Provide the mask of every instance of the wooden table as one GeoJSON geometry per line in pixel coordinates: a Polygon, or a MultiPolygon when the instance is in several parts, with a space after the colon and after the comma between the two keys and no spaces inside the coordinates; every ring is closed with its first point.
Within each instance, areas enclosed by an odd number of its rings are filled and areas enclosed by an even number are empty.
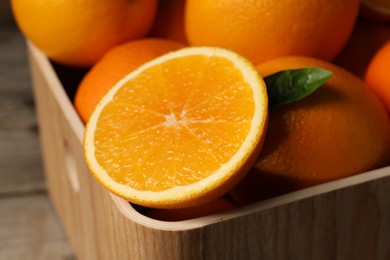
{"type": "Polygon", "coordinates": [[[75,259],[55,212],[46,193],[38,134],[39,130],[36,120],[25,42],[15,25],[5,18],[4,14],[10,11],[3,8],[7,4],[2,3],[0,14],[0,68],[0,260],[27,259],[37,260],[44,259],[75,259]]]}

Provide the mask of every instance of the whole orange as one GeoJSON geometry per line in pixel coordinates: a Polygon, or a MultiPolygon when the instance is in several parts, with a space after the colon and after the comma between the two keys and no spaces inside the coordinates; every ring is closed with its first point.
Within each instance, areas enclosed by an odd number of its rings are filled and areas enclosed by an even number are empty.
{"type": "Polygon", "coordinates": [[[131,41],[117,46],[109,50],[88,72],[83,78],[78,87],[75,95],[74,102],[75,107],[81,118],[84,123],[87,121],[95,106],[100,99],[115,83],[142,64],[161,55],[184,47],[185,45],[181,43],[169,40],[154,38],[145,38],[139,40],[131,41]]]}
{"type": "Polygon", "coordinates": [[[191,45],[205,45],[229,48],[245,56],[257,64],[277,57],[289,55],[303,55],[316,57],[328,60],[332,60],[341,50],[351,34],[359,10],[359,0],[304,0],[300,1],[290,0],[278,1],[260,0],[248,1],[226,0],[188,0],[186,5],[185,28],[188,40],[191,45]]]}
{"type": "Polygon", "coordinates": [[[157,4],[157,0],[141,0],[137,1],[119,0],[70,0],[66,1],[50,0],[43,1],[29,0],[11,0],[14,15],[19,26],[23,34],[43,51],[51,59],[63,64],[86,67],[93,64],[108,50],[116,45],[132,39],[140,38],[147,34],[151,27],[154,19],[157,4]]]}
{"type": "Polygon", "coordinates": [[[300,101],[286,105],[273,108],[269,110],[269,124],[262,151],[254,166],[247,176],[230,194],[240,203],[247,203],[348,176],[371,170],[386,165],[390,162],[390,121],[383,106],[371,90],[360,79],[343,69],[329,63],[316,59],[304,57],[284,57],[264,63],[258,66],[261,76],[267,76],[281,70],[308,67],[320,67],[333,72],[333,76],[323,85],[313,93],[300,101]]]}
{"type": "Polygon", "coordinates": [[[158,2],[158,7],[155,21],[152,27],[151,31],[150,36],[155,37],[167,38],[185,43],[187,42],[184,27],[184,12],[185,8],[186,0],[164,0],[158,2]]]}
{"type": "Polygon", "coordinates": [[[390,75],[389,71],[390,65],[390,40],[385,44],[384,44],[374,56],[368,66],[365,76],[365,81],[375,92],[378,96],[383,102],[387,108],[387,109],[390,114],[390,75]]]}

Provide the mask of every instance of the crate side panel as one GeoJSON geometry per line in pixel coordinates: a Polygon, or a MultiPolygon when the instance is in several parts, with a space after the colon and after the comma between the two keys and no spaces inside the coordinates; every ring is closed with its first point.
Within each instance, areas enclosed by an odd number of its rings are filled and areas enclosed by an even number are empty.
{"type": "MultiPolygon", "coordinates": [[[[90,229],[94,229],[91,221],[85,221],[84,211],[88,211],[89,204],[84,202],[89,199],[79,193],[75,193],[69,181],[68,172],[68,168],[65,163],[65,159],[69,152],[71,142],[65,134],[69,130],[65,119],[57,103],[48,86],[50,83],[43,75],[39,65],[34,58],[30,58],[35,98],[37,106],[37,112],[39,123],[40,141],[41,139],[45,173],[45,179],[48,189],[50,197],[63,224],[72,246],[77,254],[84,250],[83,248],[93,249],[93,235],[87,235],[91,232],[85,232],[90,229]]],[[[88,250],[89,259],[95,258],[94,250],[88,250]]]]}
{"type": "Polygon", "coordinates": [[[205,259],[250,259],[316,259],[320,260],[335,259],[390,259],[390,200],[388,195],[390,191],[390,176],[335,191],[293,202],[277,207],[253,213],[205,227],[202,232],[203,241],[202,254],[205,259]]]}
{"type": "Polygon", "coordinates": [[[46,179],[51,198],[64,225],[70,241],[80,259],[253,259],[390,259],[390,253],[390,189],[390,177],[375,179],[356,185],[312,196],[275,207],[258,210],[254,207],[247,214],[221,221],[216,220],[212,223],[193,229],[173,230],[161,229],[137,222],[120,210],[114,202],[112,195],[93,178],[85,165],[82,146],[80,140],[58,104],[57,95],[53,95],[48,79],[43,75],[40,65],[32,58],[31,62],[45,169],[46,179]]]}

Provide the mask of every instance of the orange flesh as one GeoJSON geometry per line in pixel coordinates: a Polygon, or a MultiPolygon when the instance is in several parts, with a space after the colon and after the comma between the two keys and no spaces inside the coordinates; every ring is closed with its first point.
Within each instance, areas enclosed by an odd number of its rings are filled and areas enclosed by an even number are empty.
{"type": "Polygon", "coordinates": [[[236,153],[248,134],[255,108],[252,89],[249,84],[244,83],[243,76],[233,63],[223,58],[209,60],[205,55],[194,55],[190,58],[177,58],[149,68],[125,84],[114,96],[115,102],[109,102],[101,113],[95,134],[95,154],[98,162],[116,182],[128,185],[133,188],[139,190],[161,191],[174,187],[193,183],[208,176],[216,171],[236,153]]]}

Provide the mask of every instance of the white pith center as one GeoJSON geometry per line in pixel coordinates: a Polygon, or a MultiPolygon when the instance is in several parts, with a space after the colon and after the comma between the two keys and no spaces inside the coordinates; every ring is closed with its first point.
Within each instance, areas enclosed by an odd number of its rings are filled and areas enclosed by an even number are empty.
{"type": "Polygon", "coordinates": [[[166,121],[164,123],[165,126],[168,127],[173,127],[180,123],[182,121],[177,119],[175,114],[172,112],[168,115],[164,115],[166,121]]]}

